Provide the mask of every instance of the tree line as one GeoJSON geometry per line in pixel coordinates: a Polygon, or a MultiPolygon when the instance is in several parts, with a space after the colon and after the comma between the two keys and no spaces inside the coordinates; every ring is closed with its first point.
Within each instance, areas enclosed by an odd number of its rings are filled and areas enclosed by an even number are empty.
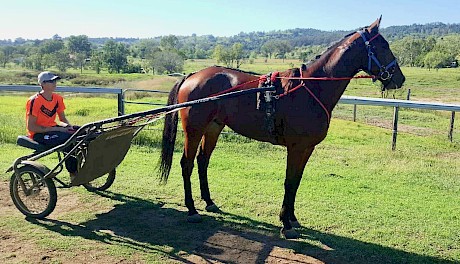
{"type": "MultiPolygon", "coordinates": [[[[110,73],[116,73],[153,72],[159,74],[182,71],[184,60],[191,59],[206,59],[213,58],[227,66],[239,68],[243,63],[252,63],[255,58],[262,58],[297,59],[302,62],[307,62],[313,59],[335,41],[339,40],[350,31],[324,31],[313,29],[293,29],[280,31],[241,33],[231,37],[215,37],[211,35],[198,36],[194,33],[190,36],[179,36],[171,35],[146,39],[124,38],[90,38],[84,35],[72,36],[65,38],[56,35],[49,39],[39,40],[27,40],[20,38],[13,40],[0,40],[0,66],[5,67],[10,62],[29,69],[40,70],[55,67],[59,70],[65,72],[69,67],[83,70],[84,66],[92,69],[99,73],[105,68],[110,73]]],[[[460,24],[429,23],[424,25],[396,26],[381,29],[381,33],[390,41],[390,45],[401,65],[418,67],[435,68],[456,66],[460,57],[460,24]]]]}

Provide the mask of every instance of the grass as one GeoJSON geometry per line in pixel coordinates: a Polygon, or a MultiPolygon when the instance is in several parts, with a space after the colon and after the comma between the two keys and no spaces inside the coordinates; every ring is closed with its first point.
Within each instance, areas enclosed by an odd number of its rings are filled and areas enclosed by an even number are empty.
{"type": "MultiPolygon", "coordinates": [[[[435,138],[400,134],[401,142],[396,153],[389,148],[390,130],[334,119],[328,137],[317,148],[308,165],[297,196],[296,211],[300,221],[305,227],[300,231],[305,235],[290,246],[296,252],[316,256],[336,260],[331,262],[380,263],[433,263],[445,261],[460,261],[460,219],[457,213],[460,208],[460,178],[460,165],[458,157],[459,145],[435,138]],[[329,251],[320,249],[327,247],[335,250],[329,251]]],[[[257,233],[261,236],[276,236],[278,224],[277,218],[283,194],[285,152],[283,148],[253,141],[242,144],[236,140],[222,140],[216,150],[209,170],[211,195],[225,213],[221,214],[205,213],[205,223],[199,224],[196,231],[191,231],[189,225],[183,223],[185,215],[182,198],[182,181],[180,176],[179,153],[176,154],[170,180],[167,185],[159,185],[152,164],[160,156],[157,148],[133,146],[118,170],[118,177],[107,198],[87,193],[83,188],[75,188],[70,191],[83,205],[60,215],[57,221],[26,222],[20,220],[18,215],[3,216],[0,228],[11,228],[17,232],[32,232],[32,239],[40,246],[55,250],[84,249],[81,245],[91,244],[113,256],[140,254],[141,258],[159,260],[176,256],[179,250],[190,254],[195,252],[186,241],[193,238],[204,244],[210,231],[229,229],[236,233],[244,232],[257,233]],[[151,226],[148,221],[158,222],[159,218],[168,221],[161,226],[151,226]],[[104,233],[100,229],[111,229],[116,236],[104,233]],[[140,218],[144,214],[148,219],[140,218]]],[[[3,144],[2,149],[9,149],[0,155],[1,165],[9,165],[12,156],[24,151],[11,144],[3,144]]],[[[203,208],[205,203],[200,200],[196,171],[193,176],[194,197],[198,208],[203,208]]],[[[58,208],[66,205],[58,199],[58,208]]],[[[1,179],[5,181],[9,175],[2,174],[1,179]]]]}

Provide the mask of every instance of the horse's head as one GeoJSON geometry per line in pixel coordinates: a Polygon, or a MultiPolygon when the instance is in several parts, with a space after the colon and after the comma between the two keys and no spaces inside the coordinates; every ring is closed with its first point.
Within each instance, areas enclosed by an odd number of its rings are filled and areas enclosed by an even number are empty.
{"type": "Polygon", "coordinates": [[[376,76],[376,80],[378,80],[383,84],[382,91],[401,88],[405,80],[405,76],[403,75],[395,57],[390,49],[389,44],[379,32],[379,28],[381,17],[370,26],[358,31],[360,37],[364,44],[365,50],[367,54],[366,59],[361,67],[368,74],[376,76]]]}

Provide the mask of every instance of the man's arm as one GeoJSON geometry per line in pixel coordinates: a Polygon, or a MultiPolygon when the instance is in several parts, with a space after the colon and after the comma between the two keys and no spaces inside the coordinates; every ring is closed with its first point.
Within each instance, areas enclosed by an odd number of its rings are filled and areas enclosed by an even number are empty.
{"type": "Polygon", "coordinates": [[[37,117],[31,115],[28,117],[27,124],[27,129],[36,133],[44,133],[52,131],[56,131],[67,132],[68,130],[67,128],[61,127],[47,127],[41,126],[37,124],[37,117]]]}
{"type": "Polygon", "coordinates": [[[72,126],[71,124],[66,117],[64,112],[59,112],[61,113],[58,113],[59,120],[60,120],[62,124],[60,125],[65,126],[72,126]]]}

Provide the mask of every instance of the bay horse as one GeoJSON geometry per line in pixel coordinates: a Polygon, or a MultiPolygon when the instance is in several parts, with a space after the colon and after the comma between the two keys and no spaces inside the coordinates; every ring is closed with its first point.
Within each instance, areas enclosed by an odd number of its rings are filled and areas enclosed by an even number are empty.
{"type": "MultiPolygon", "coordinates": [[[[275,106],[271,117],[267,119],[267,112],[260,106],[262,97],[252,94],[193,106],[179,110],[185,138],[183,155],[180,161],[185,193],[185,204],[188,209],[188,222],[201,222],[201,217],[196,210],[192,196],[191,177],[195,156],[197,160],[201,197],[206,203],[206,211],[219,211],[210,196],[207,171],[211,155],[216,145],[219,136],[225,125],[241,135],[257,140],[287,147],[287,165],[284,185],[285,193],[279,217],[283,225],[281,235],[288,239],[299,237],[293,227],[300,227],[294,212],[295,199],[305,166],[315,148],[326,136],[329,126],[331,113],[352,78],[362,70],[381,82],[384,89],[397,89],[403,85],[405,79],[387,42],[379,32],[381,17],[369,26],[348,35],[333,45],[308,67],[287,70],[276,75],[271,74],[271,79],[279,80],[281,92],[271,98],[275,106]]],[[[234,69],[217,66],[213,66],[199,71],[179,80],[169,94],[168,105],[190,101],[229,91],[236,87],[240,90],[258,87],[260,76],[234,69]]],[[[171,113],[166,116],[163,133],[161,158],[159,164],[160,178],[166,183],[171,167],[178,122],[178,113],[171,113]]]]}

